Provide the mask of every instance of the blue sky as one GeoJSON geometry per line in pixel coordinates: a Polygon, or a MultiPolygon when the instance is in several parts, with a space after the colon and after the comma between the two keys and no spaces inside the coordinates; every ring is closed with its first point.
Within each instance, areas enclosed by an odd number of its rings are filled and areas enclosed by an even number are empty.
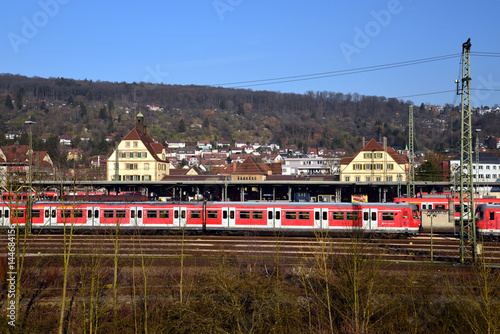
{"type": "Polygon", "coordinates": [[[9,2],[0,15],[0,72],[43,77],[59,77],[108,81],[145,82],[173,84],[221,85],[282,92],[330,91],[401,98],[415,103],[460,104],[460,97],[454,92],[417,96],[412,95],[455,90],[454,80],[460,77],[462,44],[471,37],[471,87],[476,90],[471,93],[474,106],[500,104],[500,0],[470,2],[458,0],[429,1],[423,0],[331,1],[195,0],[184,1],[162,0],[139,1],[91,0],[23,0],[9,2]],[[347,75],[310,79],[306,75],[390,64],[453,54],[457,55],[449,59],[414,65],[347,75]],[[302,75],[299,81],[279,80],[284,82],[256,81],[302,75]],[[498,57],[479,56],[473,52],[494,52],[498,57]],[[252,81],[244,84],[229,83],[252,81]]]}

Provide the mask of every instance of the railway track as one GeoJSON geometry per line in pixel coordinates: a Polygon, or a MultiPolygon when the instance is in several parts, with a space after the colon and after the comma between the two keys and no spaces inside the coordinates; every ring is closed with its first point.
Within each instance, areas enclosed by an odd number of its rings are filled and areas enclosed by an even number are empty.
{"type": "MultiPolygon", "coordinates": [[[[116,238],[110,235],[92,235],[78,234],[72,236],[71,253],[74,258],[83,258],[95,256],[112,258],[115,254],[115,245],[118,245],[118,255],[122,258],[142,257],[167,260],[182,257],[207,261],[221,257],[241,259],[265,259],[270,260],[279,258],[281,262],[290,264],[313,259],[320,254],[327,254],[332,257],[356,254],[389,262],[431,262],[431,252],[433,262],[448,263],[458,263],[460,259],[459,249],[460,241],[457,235],[443,234],[431,235],[427,232],[404,239],[392,239],[371,237],[361,238],[330,237],[326,238],[312,237],[283,237],[239,235],[235,236],[201,235],[120,235],[116,238]]],[[[24,252],[25,258],[35,260],[61,257],[64,253],[64,236],[60,234],[29,235],[25,243],[17,246],[17,252],[24,252]]],[[[493,264],[500,264],[500,242],[482,242],[484,258],[493,264]]],[[[7,239],[0,236],[0,248],[7,250],[7,239]]]]}

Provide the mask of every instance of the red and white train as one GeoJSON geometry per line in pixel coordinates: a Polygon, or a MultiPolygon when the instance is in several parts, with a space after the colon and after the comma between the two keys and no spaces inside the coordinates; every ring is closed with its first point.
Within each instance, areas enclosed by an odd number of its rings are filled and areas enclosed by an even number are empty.
{"type": "Polygon", "coordinates": [[[500,235],[500,204],[482,204],[477,207],[476,212],[476,227],[480,234],[485,235],[500,235]]]}
{"type": "MultiPolygon", "coordinates": [[[[454,213],[455,220],[458,221],[460,220],[460,198],[456,197],[413,197],[415,198],[398,197],[393,200],[393,203],[411,203],[416,205],[419,210],[433,209],[450,210],[450,202],[454,213]]],[[[474,203],[477,210],[478,205],[487,204],[500,204],[500,198],[474,198],[474,203]]]]}
{"type": "MultiPolygon", "coordinates": [[[[121,229],[164,230],[244,231],[307,231],[324,230],[335,232],[358,230],[368,232],[413,234],[418,233],[421,227],[421,223],[416,206],[412,204],[376,203],[309,203],[287,202],[194,202],[178,203],[142,201],[138,202],[105,202],[89,201],[75,202],[37,201],[33,203],[31,214],[33,229],[60,229],[71,226],[81,229],[97,229],[116,228],[117,223],[121,229]]],[[[0,206],[0,224],[6,227],[9,223],[22,225],[26,223],[26,208],[23,203],[3,202],[0,206]]]]}

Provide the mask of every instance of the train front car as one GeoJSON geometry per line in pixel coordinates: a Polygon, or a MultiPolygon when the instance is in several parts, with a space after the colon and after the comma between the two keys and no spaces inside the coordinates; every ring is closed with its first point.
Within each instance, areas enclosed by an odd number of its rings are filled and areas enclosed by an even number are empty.
{"type": "Polygon", "coordinates": [[[477,207],[476,214],[476,226],[477,232],[481,235],[491,235],[500,236],[500,205],[496,204],[482,204],[477,207]]]}
{"type": "MultiPolygon", "coordinates": [[[[403,203],[399,204],[389,203],[365,203],[360,205],[362,212],[363,229],[368,232],[372,232],[390,234],[400,234],[404,235],[409,234],[415,234],[420,232],[422,225],[417,206],[411,203],[403,203]]],[[[358,204],[354,204],[353,205],[358,206],[358,204]]]]}

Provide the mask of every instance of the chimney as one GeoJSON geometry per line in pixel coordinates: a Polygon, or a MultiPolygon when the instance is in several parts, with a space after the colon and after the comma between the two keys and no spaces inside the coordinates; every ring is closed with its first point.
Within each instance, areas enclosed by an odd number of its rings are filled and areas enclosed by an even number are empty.
{"type": "Polygon", "coordinates": [[[363,135],[362,142],[362,146],[364,149],[365,145],[365,138],[363,135]]]}
{"type": "Polygon", "coordinates": [[[383,147],[385,152],[387,152],[387,139],[384,135],[383,140],[383,147]]]}

